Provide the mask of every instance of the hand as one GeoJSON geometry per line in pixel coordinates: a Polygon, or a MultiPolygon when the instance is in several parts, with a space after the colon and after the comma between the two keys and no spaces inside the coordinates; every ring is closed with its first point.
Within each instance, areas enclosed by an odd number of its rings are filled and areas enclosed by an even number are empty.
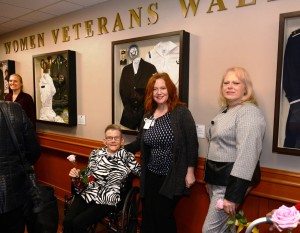
{"type": "Polygon", "coordinates": [[[272,211],[266,214],[266,216],[270,216],[271,217],[277,209],[273,209],[272,211]]]}
{"type": "Polygon", "coordinates": [[[79,177],[79,175],[80,169],[72,168],[69,173],[69,176],[73,178],[79,177]]]}
{"type": "MultiPolygon", "coordinates": [[[[281,230],[279,230],[279,228],[276,223],[272,223],[274,224],[269,227],[269,231],[273,231],[276,227],[279,231],[283,231],[281,230]]],[[[268,217],[272,217],[272,216],[277,209],[273,209],[273,210],[265,215],[268,217]]]]}
{"type": "Polygon", "coordinates": [[[192,186],[195,182],[196,181],[194,173],[194,167],[188,167],[187,173],[185,178],[186,188],[188,188],[192,187],[192,186]]]}
{"type": "Polygon", "coordinates": [[[223,208],[226,213],[230,215],[234,215],[236,214],[236,210],[238,206],[239,205],[233,202],[227,201],[229,200],[224,199],[223,204],[223,208]]]}

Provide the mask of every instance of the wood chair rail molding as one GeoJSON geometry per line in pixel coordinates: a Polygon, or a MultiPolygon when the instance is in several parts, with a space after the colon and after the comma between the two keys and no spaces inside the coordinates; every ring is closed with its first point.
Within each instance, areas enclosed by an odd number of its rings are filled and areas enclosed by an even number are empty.
{"type": "MultiPolygon", "coordinates": [[[[291,203],[297,203],[300,199],[300,173],[262,167],[261,170],[261,181],[258,186],[251,190],[250,195],[280,201],[291,203]]],[[[53,156],[55,161],[56,161],[60,154],[66,154],[64,153],[80,155],[87,158],[92,150],[96,148],[103,147],[104,143],[101,141],[92,140],[88,139],[45,132],[38,132],[37,134],[42,148],[54,150],[52,154],[48,152],[43,156],[43,151],[41,161],[37,164],[40,166],[47,166],[47,161],[51,158],[46,158],[53,156]]],[[[204,171],[205,158],[199,156],[196,172],[196,177],[198,185],[204,185],[203,177],[204,171]]],[[[40,180],[45,183],[48,183],[48,180],[40,180]]],[[[137,157],[139,157],[138,153],[137,157]]]]}
{"type": "Polygon", "coordinates": [[[45,132],[37,132],[37,135],[41,146],[45,148],[52,149],[58,151],[67,152],[65,153],[75,154],[83,156],[88,157],[91,151],[91,150],[105,146],[104,142],[103,141],[99,141],[82,138],[51,133],[45,132]]]}

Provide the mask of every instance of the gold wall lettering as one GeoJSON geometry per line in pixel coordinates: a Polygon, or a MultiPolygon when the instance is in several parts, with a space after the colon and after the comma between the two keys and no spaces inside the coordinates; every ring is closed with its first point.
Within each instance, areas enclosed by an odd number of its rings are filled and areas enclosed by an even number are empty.
{"type": "Polygon", "coordinates": [[[44,47],[44,33],[39,34],[37,35],[38,37],[38,47],[42,47],[40,46],[44,47]]]}
{"type": "Polygon", "coordinates": [[[69,26],[64,26],[66,27],[62,27],[62,42],[66,42],[70,41],[70,36],[68,34],[69,30],[69,26]]]}
{"type": "Polygon", "coordinates": [[[27,37],[26,37],[22,39],[21,37],[20,41],[20,45],[21,51],[26,50],[28,50],[27,41],[27,37]]]}
{"type": "MultiPolygon", "coordinates": [[[[35,37],[36,39],[35,35],[32,35],[28,37],[21,38],[18,42],[18,40],[13,40],[13,42],[5,42],[4,45],[6,53],[6,54],[10,54],[11,53],[11,49],[13,49],[14,52],[18,52],[20,48],[21,51],[26,50],[28,50],[28,39],[29,41],[30,49],[32,49],[36,48],[35,37]]],[[[42,34],[37,34],[38,41],[37,39],[38,48],[39,47],[44,47],[44,33],[40,33],[42,34]]]]}
{"type": "Polygon", "coordinates": [[[131,25],[133,25],[133,19],[135,20],[139,27],[141,27],[141,11],[142,7],[138,7],[138,9],[139,13],[137,14],[135,10],[131,9],[129,10],[130,14],[130,25],[129,29],[135,28],[131,25]]]}
{"type": "MultiPolygon", "coordinates": [[[[6,54],[10,54],[12,50],[15,52],[36,48],[36,35],[30,35],[30,36],[22,38],[18,40],[9,41],[4,43],[5,50],[6,54]]],[[[51,32],[54,44],[57,44],[59,37],[61,36],[61,41],[64,42],[68,42],[72,39],[70,35],[70,30],[74,31],[74,40],[80,40],[80,29],[82,28],[82,24],[80,23],[74,23],[72,27],[68,26],[63,26],[61,29],[61,35],[60,34],[60,28],[52,29],[51,32]]],[[[184,18],[186,18],[190,9],[195,17],[201,0],[179,0],[180,5],[184,18]]],[[[135,9],[129,9],[129,29],[133,29],[135,25],[142,27],[142,13],[143,7],[138,7],[135,9]]],[[[157,23],[159,19],[158,8],[158,3],[154,2],[149,4],[147,8],[147,25],[152,25],[157,23]]],[[[106,17],[98,17],[97,20],[97,35],[101,35],[109,33],[107,26],[108,20],[106,17]]],[[[227,10],[223,0],[211,0],[208,8],[207,13],[213,13],[213,9],[217,9],[217,11],[222,11],[227,10]]],[[[94,36],[94,22],[92,19],[84,21],[85,38],[92,37],[94,36]]],[[[125,30],[122,20],[121,15],[117,12],[115,19],[111,32],[115,32],[125,30]]],[[[238,8],[247,6],[256,5],[256,0],[237,0],[237,4],[236,7],[238,8]]],[[[38,47],[45,47],[44,38],[44,32],[37,34],[37,43],[38,47]]],[[[270,2],[277,1],[275,0],[264,0],[270,2]]]]}
{"type": "Polygon", "coordinates": [[[81,23],[75,23],[77,24],[73,24],[73,28],[75,32],[75,40],[76,40],[80,39],[79,34],[79,28],[81,27],[81,23]]]}
{"type": "MultiPolygon", "coordinates": [[[[190,9],[195,17],[200,3],[200,0],[179,0],[180,6],[184,17],[186,18],[190,9]]],[[[217,6],[219,7],[218,11],[222,11],[227,10],[223,0],[211,0],[207,13],[211,13],[213,12],[212,8],[215,6],[217,6]]],[[[237,8],[241,7],[254,5],[256,4],[256,0],[236,0],[237,2],[237,8]]],[[[268,2],[277,1],[275,0],[265,0],[268,2]]],[[[201,4],[203,2],[202,0],[201,4]]]]}
{"type": "Polygon", "coordinates": [[[120,16],[120,15],[118,12],[115,20],[114,27],[112,31],[112,32],[116,32],[116,28],[119,27],[119,31],[125,30],[124,29],[120,16]]]}
{"type": "Polygon", "coordinates": [[[255,5],[256,4],[256,0],[251,0],[246,2],[246,0],[239,0],[239,3],[237,7],[242,7],[251,5],[255,5]]]}
{"type": "Polygon", "coordinates": [[[157,12],[152,9],[152,7],[155,7],[156,11],[158,9],[158,5],[157,3],[153,3],[149,5],[147,11],[150,17],[151,15],[154,21],[150,21],[152,20],[148,17],[147,23],[149,24],[147,25],[154,24],[159,20],[157,19],[159,18],[157,12]]]}
{"type": "Polygon", "coordinates": [[[218,2],[216,2],[213,0],[212,1],[208,10],[207,13],[211,13],[213,12],[212,9],[213,6],[219,6],[218,12],[219,11],[227,10],[227,9],[224,4],[223,0],[215,0],[218,2]]]}
{"type": "Polygon", "coordinates": [[[195,16],[197,12],[198,7],[200,0],[197,1],[197,3],[194,2],[194,0],[187,0],[189,1],[188,5],[186,5],[186,1],[184,0],[179,0],[182,11],[185,18],[186,18],[188,13],[189,8],[190,6],[193,12],[194,17],[195,16]]]}
{"type": "Polygon", "coordinates": [[[88,37],[92,37],[94,35],[94,31],[92,30],[93,20],[89,20],[85,21],[85,25],[86,37],[85,35],[86,39],[88,37]]]}
{"type": "Polygon", "coordinates": [[[98,19],[98,35],[102,35],[104,33],[102,32],[107,33],[108,33],[108,31],[106,27],[107,22],[107,18],[105,17],[101,17],[99,18],[98,19]]]}
{"type": "Polygon", "coordinates": [[[56,45],[58,37],[59,30],[60,29],[54,29],[56,30],[51,30],[53,40],[56,45]]]}
{"type": "Polygon", "coordinates": [[[18,52],[19,48],[19,44],[17,40],[14,40],[13,43],[13,48],[14,52],[18,52]]]}
{"type": "Polygon", "coordinates": [[[32,49],[36,48],[35,41],[35,35],[31,35],[30,37],[29,35],[30,41],[30,46],[32,49]]]}

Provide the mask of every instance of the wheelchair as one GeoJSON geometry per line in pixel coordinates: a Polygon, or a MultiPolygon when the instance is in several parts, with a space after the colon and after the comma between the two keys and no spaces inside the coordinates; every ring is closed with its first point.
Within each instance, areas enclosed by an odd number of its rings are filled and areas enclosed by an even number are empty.
{"type": "MultiPolygon", "coordinates": [[[[120,195],[121,193],[121,201],[117,205],[114,211],[104,218],[99,220],[87,228],[87,233],[95,233],[97,228],[98,224],[102,224],[107,228],[108,232],[123,233],[140,233],[141,219],[141,202],[139,194],[140,194],[139,190],[141,190],[136,186],[132,186],[132,182],[134,175],[130,174],[127,178],[122,184],[121,190],[120,195]]],[[[73,184],[71,186],[71,196],[65,196],[64,211],[64,215],[65,215],[77,194],[75,194],[73,184]]]]}
{"type": "Polygon", "coordinates": [[[251,233],[253,228],[260,224],[265,223],[271,225],[274,223],[270,220],[270,216],[266,216],[268,217],[262,217],[255,220],[248,226],[245,232],[246,233],[251,233]]]}

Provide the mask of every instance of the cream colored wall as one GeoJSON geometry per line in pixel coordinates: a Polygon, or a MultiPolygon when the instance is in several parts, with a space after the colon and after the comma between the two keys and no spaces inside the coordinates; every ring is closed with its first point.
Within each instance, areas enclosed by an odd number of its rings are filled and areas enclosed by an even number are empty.
{"type": "MultiPolygon", "coordinates": [[[[244,66],[251,74],[259,103],[267,122],[267,128],[261,161],[262,166],[267,167],[293,171],[299,171],[300,157],[272,153],[273,124],[278,40],[279,14],[300,10],[300,1],[290,0],[279,0],[273,1],[257,0],[255,5],[240,8],[236,8],[239,0],[231,0],[223,1],[227,9],[226,11],[217,11],[218,7],[213,7],[213,13],[207,13],[211,2],[215,1],[201,0],[195,17],[191,11],[185,19],[178,1],[170,0],[157,0],[159,20],[155,25],[147,25],[147,10],[148,5],[156,2],[148,0],[139,1],[125,0],[121,1],[113,0],[85,10],[61,17],[0,37],[0,60],[12,59],[16,61],[16,71],[24,77],[25,91],[33,95],[33,83],[32,56],[45,53],[69,49],[76,51],[77,61],[77,100],[78,114],[86,115],[86,125],[69,128],[42,124],[38,124],[37,130],[58,133],[93,139],[100,139],[103,134],[104,127],[112,121],[111,90],[112,73],[111,68],[111,42],[119,40],[180,30],[185,30],[190,33],[190,72],[189,107],[195,119],[196,123],[208,125],[211,119],[218,110],[217,95],[220,79],[227,67],[234,66],[244,66]],[[51,35],[51,30],[65,26],[71,26],[76,23],[83,23],[87,20],[94,20],[96,34],[89,38],[84,38],[84,32],[81,28],[80,40],[76,40],[72,30],[70,31],[71,41],[63,43],[61,37],[55,45],[51,35]],[[43,32],[45,33],[45,47],[5,54],[3,43],[43,32]],[[136,9],[142,6],[142,26],[129,29],[129,9],[136,9]],[[96,25],[98,17],[107,17],[109,34],[97,36],[96,25]],[[117,12],[121,16],[125,31],[112,32],[113,26],[117,12]]],[[[204,156],[207,150],[207,144],[205,139],[199,139],[200,145],[200,155],[204,156]]],[[[127,141],[133,138],[127,137],[127,141]]]]}

